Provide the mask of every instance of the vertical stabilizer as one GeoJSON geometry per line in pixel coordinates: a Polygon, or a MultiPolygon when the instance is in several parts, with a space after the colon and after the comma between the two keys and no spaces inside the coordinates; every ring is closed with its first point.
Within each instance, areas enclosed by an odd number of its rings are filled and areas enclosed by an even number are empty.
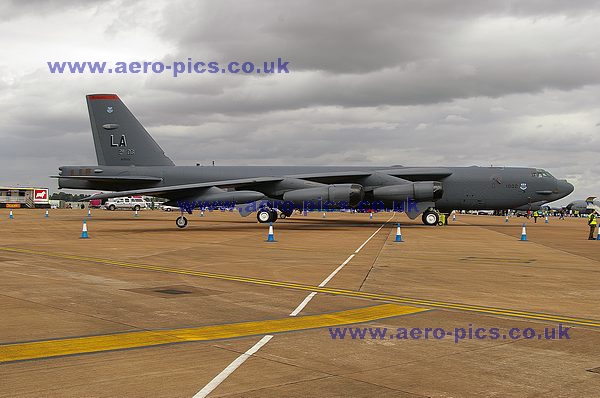
{"type": "Polygon", "coordinates": [[[174,166],[172,160],[166,156],[161,148],[119,98],[116,94],[94,94],[86,96],[97,159],[99,165],[119,166],[174,166]]]}

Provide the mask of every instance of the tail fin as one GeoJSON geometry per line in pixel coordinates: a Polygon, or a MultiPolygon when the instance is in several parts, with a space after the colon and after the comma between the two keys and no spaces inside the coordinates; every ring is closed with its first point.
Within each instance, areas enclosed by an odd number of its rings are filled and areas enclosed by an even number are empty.
{"type": "Polygon", "coordinates": [[[154,140],[142,125],[133,115],[116,94],[94,94],[86,96],[98,165],[121,166],[174,166],[172,160],[165,155],[163,150],[154,140]]]}

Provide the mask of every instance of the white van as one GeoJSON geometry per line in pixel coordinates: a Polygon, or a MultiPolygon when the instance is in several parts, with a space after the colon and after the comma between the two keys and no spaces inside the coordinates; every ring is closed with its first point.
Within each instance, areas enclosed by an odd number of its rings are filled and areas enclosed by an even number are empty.
{"type": "Polygon", "coordinates": [[[146,209],[148,206],[144,199],[139,198],[122,197],[124,198],[116,198],[108,199],[104,206],[107,209],[113,211],[118,209],[137,210],[146,209]]]}

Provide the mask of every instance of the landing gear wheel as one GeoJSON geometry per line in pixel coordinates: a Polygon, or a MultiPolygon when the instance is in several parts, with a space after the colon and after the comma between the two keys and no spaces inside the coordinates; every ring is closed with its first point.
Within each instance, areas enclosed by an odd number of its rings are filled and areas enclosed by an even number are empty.
{"type": "Polygon", "coordinates": [[[262,209],[257,211],[257,218],[258,222],[262,223],[266,223],[271,222],[271,212],[268,210],[270,209],[262,209]]]}
{"type": "Polygon", "coordinates": [[[439,215],[437,212],[428,210],[422,216],[422,220],[425,225],[433,226],[439,223],[440,219],[439,215]]]}
{"type": "Polygon", "coordinates": [[[260,209],[257,213],[257,220],[261,223],[267,223],[274,222],[278,219],[278,214],[276,210],[272,209],[260,209]]]}
{"type": "Polygon", "coordinates": [[[182,216],[181,216],[176,219],[176,223],[177,227],[181,228],[185,228],[188,224],[188,221],[186,217],[182,216]]]}
{"type": "Polygon", "coordinates": [[[285,218],[289,218],[293,215],[294,211],[294,209],[291,210],[287,209],[285,210],[280,210],[279,214],[279,218],[283,219],[285,218]]]}

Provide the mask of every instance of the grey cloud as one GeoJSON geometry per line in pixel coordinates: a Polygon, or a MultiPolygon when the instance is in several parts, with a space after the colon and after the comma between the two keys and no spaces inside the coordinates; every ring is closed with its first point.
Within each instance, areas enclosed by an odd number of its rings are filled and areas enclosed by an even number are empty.
{"type": "Polygon", "coordinates": [[[421,60],[436,59],[452,50],[451,46],[470,24],[483,17],[496,17],[511,16],[529,18],[540,18],[557,14],[575,18],[600,8],[600,2],[575,2],[561,1],[539,2],[508,2],[471,0],[458,2],[438,1],[427,2],[417,1],[332,1],[322,2],[310,1],[282,2],[277,1],[247,2],[222,1],[218,2],[180,3],[166,11],[166,18],[172,21],[163,28],[165,36],[180,43],[180,55],[189,56],[200,43],[227,60],[261,61],[282,58],[291,61],[296,70],[324,70],[336,73],[360,73],[407,64],[421,60]]]}
{"type": "Polygon", "coordinates": [[[600,2],[499,2],[495,1],[429,2],[352,2],[344,1],[318,2],[304,1],[289,3],[270,1],[246,3],[224,1],[195,3],[179,2],[165,10],[164,36],[178,44],[178,49],[164,60],[185,60],[252,61],[258,64],[279,58],[290,62],[291,75],[257,77],[196,75],[173,78],[166,76],[152,76],[146,87],[183,94],[192,98],[195,106],[178,103],[181,113],[200,112],[264,112],[276,109],[293,109],[317,105],[366,106],[431,104],[478,96],[498,97],[514,93],[536,93],[548,89],[570,90],[599,83],[600,58],[597,53],[595,24],[585,18],[594,15],[599,18],[600,2]],[[558,32],[553,28],[526,31],[515,36],[508,24],[505,30],[487,32],[481,21],[504,17],[539,25],[549,22],[545,18],[570,18],[558,32]],[[474,36],[490,33],[489,37],[474,36]]]}
{"type": "Polygon", "coordinates": [[[0,21],[5,21],[29,15],[34,15],[36,16],[51,13],[59,13],[67,11],[71,9],[83,9],[88,8],[96,3],[105,3],[105,1],[99,0],[92,0],[84,2],[77,0],[30,0],[26,1],[18,0],[5,0],[0,5],[0,21]]]}

